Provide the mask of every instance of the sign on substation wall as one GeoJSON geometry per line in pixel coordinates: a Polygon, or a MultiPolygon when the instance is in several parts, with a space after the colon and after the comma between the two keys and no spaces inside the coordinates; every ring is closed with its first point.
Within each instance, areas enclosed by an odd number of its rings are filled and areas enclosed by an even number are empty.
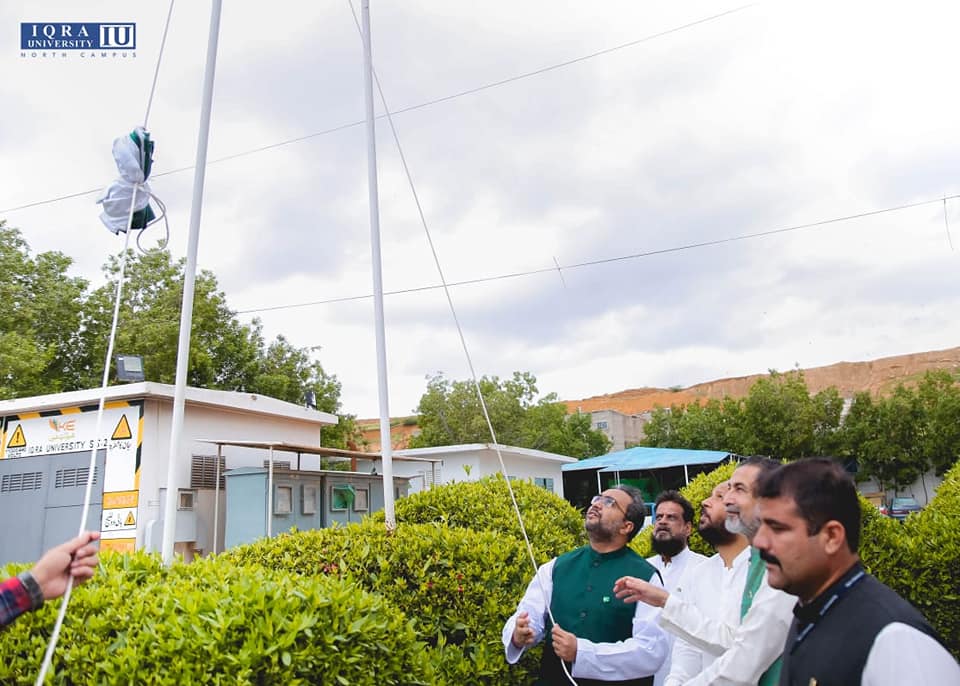
{"type": "Polygon", "coordinates": [[[20,414],[3,418],[0,440],[0,459],[9,459],[106,449],[106,458],[102,486],[101,550],[133,551],[135,547],[138,512],[143,406],[143,401],[106,403],[98,432],[97,427],[98,405],[63,408],[56,410],[20,414]]]}

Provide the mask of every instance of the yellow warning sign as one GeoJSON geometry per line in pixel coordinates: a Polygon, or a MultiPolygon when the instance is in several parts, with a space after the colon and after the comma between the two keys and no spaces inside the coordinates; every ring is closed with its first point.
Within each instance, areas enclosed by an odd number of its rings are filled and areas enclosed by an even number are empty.
{"type": "Polygon", "coordinates": [[[9,448],[19,448],[26,447],[26,440],[22,429],[22,425],[18,425],[6,447],[9,448]]]}
{"type": "Polygon", "coordinates": [[[132,511],[129,511],[124,522],[124,526],[132,526],[136,524],[134,515],[132,511]]]}
{"type": "Polygon", "coordinates": [[[125,415],[122,415],[121,418],[111,436],[111,440],[131,439],[132,435],[130,427],[125,415]]]}

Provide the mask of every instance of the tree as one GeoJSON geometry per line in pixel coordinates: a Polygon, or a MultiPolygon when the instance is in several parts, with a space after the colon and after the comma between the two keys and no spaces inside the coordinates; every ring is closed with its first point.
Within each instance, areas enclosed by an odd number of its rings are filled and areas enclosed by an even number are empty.
{"type": "MultiPolygon", "coordinates": [[[[49,252],[32,257],[19,232],[0,223],[0,325],[0,399],[96,387],[102,382],[104,359],[111,327],[120,262],[117,256],[110,256],[103,268],[108,282],[88,294],[86,281],[66,275],[72,261],[61,253],[49,252]]],[[[314,358],[318,348],[296,348],[281,335],[266,346],[259,319],[245,325],[236,318],[211,271],[201,271],[196,279],[187,383],[196,387],[257,393],[300,404],[312,390],[319,410],[335,414],[340,412],[340,382],[314,358]]],[[[130,252],[128,258],[114,351],[143,355],[145,379],[169,384],[175,382],[185,260],[173,261],[168,251],[130,252]]],[[[351,416],[345,416],[336,427],[324,427],[320,440],[329,447],[349,447],[359,433],[351,416]]]]}
{"type": "Polygon", "coordinates": [[[87,284],[86,280],[66,275],[72,260],[59,252],[45,252],[32,257],[28,246],[18,230],[0,221],[0,349],[0,397],[20,397],[60,391],[68,388],[72,362],[76,357],[77,335],[83,298],[87,284]]]}
{"type": "Polygon", "coordinates": [[[722,400],[711,399],[706,402],[655,410],[645,429],[644,445],[655,447],[672,447],[693,449],[724,450],[740,454],[765,454],[785,459],[792,459],[804,456],[833,454],[838,446],[837,434],[843,402],[835,388],[824,390],[811,397],[802,374],[798,372],[783,374],[771,372],[770,376],[757,380],[743,400],[726,397],[722,400]]]}
{"type": "Polygon", "coordinates": [[[917,386],[917,400],[920,406],[921,428],[919,433],[920,451],[923,462],[931,466],[938,476],[946,473],[960,458],[960,387],[957,383],[957,377],[946,370],[928,371],[917,386]]]}
{"type": "MultiPolygon", "coordinates": [[[[510,379],[502,380],[495,376],[481,378],[478,383],[499,444],[543,450],[576,457],[588,457],[609,451],[609,442],[605,435],[593,429],[588,415],[567,415],[565,404],[557,401],[557,395],[552,393],[537,400],[538,391],[535,376],[528,372],[515,372],[510,379]]],[[[473,381],[451,381],[440,374],[428,377],[427,388],[417,408],[420,434],[410,439],[411,448],[490,442],[491,437],[473,381]]]]}

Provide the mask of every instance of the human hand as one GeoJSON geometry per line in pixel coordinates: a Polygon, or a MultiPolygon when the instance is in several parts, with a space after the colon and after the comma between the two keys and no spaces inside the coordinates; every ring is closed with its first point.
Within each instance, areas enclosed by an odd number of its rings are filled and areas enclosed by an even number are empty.
{"type": "Polygon", "coordinates": [[[614,594],[628,604],[641,601],[655,607],[663,607],[670,594],[663,588],[634,577],[626,576],[617,580],[614,585],[614,594]]]}
{"type": "Polygon", "coordinates": [[[534,630],[529,626],[530,622],[528,612],[524,611],[518,614],[511,641],[516,648],[524,648],[534,644],[534,630]]]}
{"type": "Polygon", "coordinates": [[[559,625],[555,625],[552,630],[552,638],[554,651],[558,657],[564,661],[569,662],[574,662],[577,654],[577,637],[573,634],[562,629],[559,625]]]}
{"type": "Polygon", "coordinates": [[[100,532],[85,532],[75,538],[48,550],[33,567],[30,572],[40,587],[45,600],[59,597],[65,592],[69,578],[74,577],[76,583],[82,583],[92,577],[98,564],[97,547],[90,544],[100,538],[100,532]]]}

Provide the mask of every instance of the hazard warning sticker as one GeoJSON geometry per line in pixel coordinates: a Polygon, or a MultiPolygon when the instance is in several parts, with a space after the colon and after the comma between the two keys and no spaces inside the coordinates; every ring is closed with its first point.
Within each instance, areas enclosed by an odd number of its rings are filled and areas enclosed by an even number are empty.
{"type": "Polygon", "coordinates": [[[105,533],[115,531],[136,530],[136,508],[120,508],[114,509],[104,510],[102,514],[101,531],[105,533]]]}
{"type": "Polygon", "coordinates": [[[132,438],[132,433],[125,414],[122,415],[111,436],[111,440],[126,440],[132,438]]]}
{"type": "Polygon", "coordinates": [[[18,425],[14,431],[10,439],[7,444],[7,449],[16,448],[24,448],[27,444],[25,436],[21,425],[18,425]]]}

